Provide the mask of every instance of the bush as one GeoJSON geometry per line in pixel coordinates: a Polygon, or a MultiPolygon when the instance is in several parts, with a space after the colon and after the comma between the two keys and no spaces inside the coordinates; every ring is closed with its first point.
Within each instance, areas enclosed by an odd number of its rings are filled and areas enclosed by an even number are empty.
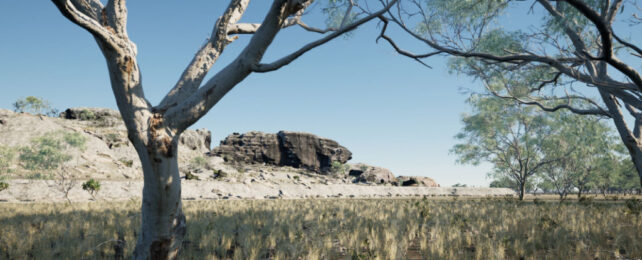
{"type": "Polygon", "coordinates": [[[225,171],[221,170],[214,170],[214,176],[212,176],[216,179],[219,179],[228,177],[228,175],[225,171]]]}
{"type": "Polygon", "coordinates": [[[335,174],[345,174],[349,168],[349,166],[337,161],[333,161],[331,164],[330,171],[335,174]]]}
{"type": "Polygon", "coordinates": [[[78,115],[78,119],[81,120],[86,121],[95,120],[96,118],[95,114],[91,111],[86,109],[84,109],[80,111],[78,115]]]}
{"type": "Polygon", "coordinates": [[[123,157],[118,160],[126,166],[131,168],[133,165],[133,160],[128,160],[128,159],[123,157]]]}
{"type": "Polygon", "coordinates": [[[0,146],[0,174],[9,172],[9,167],[14,159],[15,157],[15,151],[12,147],[0,146]]]}
{"type": "Polygon", "coordinates": [[[4,182],[0,182],[0,192],[4,190],[8,189],[9,185],[8,183],[4,182]]]}
{"type": "Polygon", "coordinates": [[[82,189],[90,193],[90,194],[95,200],[95,194],[100,190],[101,186],[100,182],[93,179],[91,179],[82,184],[82,189]]]}
{"type": "Polygon", "coordinates": [[[35,114],[43,114],[52,116],[56,116],[57,111],[56,109],[52,109],[49,102],[41,98],[32,96],[28,96],[28,97],[20,99],[13,103],[14,111],[20,113],[25,112],[35,114]]]}
{"type": "Polygon", "coordinates": [[[626,213],[632,215],[638,217],[642,211],[642,201],[638,200],[640,199],[636,199],[630,198],[632,199],[627,199],[625,202],[626,208],[627,206],[626,213]]]}
{"type": "Polygon", "coordinates": [[[71,160],[71,155],[69,155],[67,150],[71,148],[83,149],[85,148],[86,138],[80,134],[75,132],[74,133],[58,131],[60,132],[51,132],[31,140],[31,146],[20,147],[20,161],[22,162],[25,169],[32,170],[50,171],[58,168],[65,162],[71,160]]]}
{"type": "Polygon", "coordinates": [[[198,156],[198,157],[193,158],[190,163],[190,166],[195,169],[203,168],[207,168],[208,166],[207,160],[203,157],[202,156],[198,156]]]}
{"type": "Polygon", "coordinates": [[[195,175],[190,172],[187,172],[185,175],[185,179],[188,180],[201,180],[198,178],[199,177],[195,175]]]}

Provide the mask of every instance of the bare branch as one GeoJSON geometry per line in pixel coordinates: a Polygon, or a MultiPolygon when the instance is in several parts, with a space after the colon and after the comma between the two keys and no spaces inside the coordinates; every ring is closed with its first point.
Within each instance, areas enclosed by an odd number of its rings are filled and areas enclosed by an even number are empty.
{"type": "Polygon", "coordinates": [[[64,16],[72,22],[83,28],[92,34],[96,39],[101,41],[106,47],[110,47],[112,49],[117,49],[120,42],[114,34],[106,28],[101,25],[94,17],[98,15],[93,12],[95,5],[81,5],[84,9],[85,12],[81,12],[74,4],[71,0],[52,0],[52,1],[64,16]]]}
{"type": "Polygon", "coordinates": [[[316,41],[310,43],[304,46],[298,50],[274,62],[267,64],[257,64],[252,67],[252,71],[257,72],[267,72],[276,70],[290,63],[308,51],[317,47],[323,44],[356,28],[364,23],[369,21],[383,14],[399,0],[393,0],[381,10],[359,20],[341,29],[336,31],[329,35],[316,41]]]}
{"type": "Polygon", "coordinates": [[[383,22],[382,30],[381,31],[379,36],[376,41],[378,42],[379,39],[382,38],[388,42],[394,48],[396,52],[402,55],[413,59],[423,65],[429,68],[433,68],[432,67],[423,62],[421,59],[426,58],[442,53],[442,51],[437,51],[424,54],[415,54],[404,50],[398,47],[398,46],[389,36],[385,35],[386,30],[388,25],[388,20],[385,19],[381,17],[380,18],[383,22]]]}

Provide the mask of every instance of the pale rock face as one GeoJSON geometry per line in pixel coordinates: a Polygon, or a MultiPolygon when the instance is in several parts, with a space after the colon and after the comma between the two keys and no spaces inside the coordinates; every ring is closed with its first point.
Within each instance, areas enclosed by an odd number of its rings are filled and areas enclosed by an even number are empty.
{"type": "MultiPolygon", "coordinates": [[[[32,139],[43,135],[49,132],[62,131],[79,133],[87,139],[86,148],[81,151],[77,150],[69,151],[73,158],[64,165],[70,171],[73,177],[83,179],[90,178],[118,180],[123,179],[142,179],[142,169],[136,151],[127,136],[126,129],[118,111],[102,108],[71,108],[62,113],[59,118],[25,113],[17,113],[4,109],[0,109],[0,145],[16,148],[28,145],[32,139]]],[[[209,131],[205,129],[186,130],[179,144],[179,151],[178,155],[180,164],[188,164],[194,157],[201,156],[206,157],[211,141],[211,136],[209,131]]],[[[29,173],[16,166],[10,178],[23,178],[29,173]]]]}
{"type": "Polygon", "coordinates": [[[440,187],[440,185],[438,184],[432,179],[428,177],[418,176],[401,176],[397,177],[397,183],[401,186],[413,186],[432,187],[440,187]]]}
{"type": "Polygon", "coordinates": [[[390,184],[395,183],[396,180],[393,173],[389,170],[384,168],[359,163],[359,164],[350,165],[349,173],[348,171],[349,176],[356,177],[355,181],[358,182],[380,184],[390,184]]]}

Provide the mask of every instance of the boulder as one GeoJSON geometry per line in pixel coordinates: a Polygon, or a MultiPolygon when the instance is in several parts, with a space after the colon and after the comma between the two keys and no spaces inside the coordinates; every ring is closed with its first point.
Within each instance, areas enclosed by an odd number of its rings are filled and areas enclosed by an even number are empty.
{"type": "Polygon", "coordinates": [[[355,181],[358,182],[370,183],[381,184],[395,183],[396,180],[393,174],[390,170],[384,168],[371,166],[367,166],[362,173],[358,175],[355,181]]]}
{"type": "Polygon", "coordinates": [[[338,144],[336,141],[316,136],[308,133],[280,131],[277,135],[279,140],[282,154],[281,160],[281,164],[298,168],[305,168],[317,172],[328,172],[333,162],[345,163],[351,159],[352,153],[346,148],[338,144]]]}
{"type": "Polygon", "coordinates": [[[302,168],[321,173],[325,173],[329,172],[333,161],[344,163],[351,159],[351,152],[346,148],[338,144],[336,141],[320,137],[307,133],[281,131],[275,134],[252,131],[244,134],[235,133],[227,137],[221,142],[219,146],[214,148],[211,154],[222,157],[229,162],[252,163],[262,163],[280,166],[289,166],[297,168],[302,168]]]}
{"type": "Polygon", "coordinates": [[[186,130],[181,134],[180,139],[180,144],[185,146],[192,150],[203,150],[204,153],[210,150],[211,142],[211,133],[209,130],[202,128],[204,129],[190,130],[186,130]]]}
{"type": "Polygon", "coordinates": [[[418,176],[399,176],[396,180],[399,186],[414,186],[433,187],[441,187],[434,180],[428,177],[418,176]]]}
{"type": "Polygon", "coordinates": [[[86,120],[103,120],[107,118],[113,118],[120,119],[120,113],[115,110],[104,108],[91,108],[82,107],[78,108],[69,108],[60,114],[60,117],[65,119],[86,120]]]}
{"type": "Polygon", "coordinates": [[[244,134],[234,133],[228,136],[221,142],[219,146],[214,148],[211,153],[214,155],[224,158],[226,162],[255,163],[264,163],[276,165],[279,165],[281,161],[281,153],[277,136],[274,134],[270,134],[256,131],[252,131],[244,134]]]}

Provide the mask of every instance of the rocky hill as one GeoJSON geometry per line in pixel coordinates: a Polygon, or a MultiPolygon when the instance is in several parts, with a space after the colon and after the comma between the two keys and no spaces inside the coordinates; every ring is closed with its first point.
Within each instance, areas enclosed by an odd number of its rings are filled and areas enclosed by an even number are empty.
{"type": "MultiPolygon", "coordinates": [[[[185,179],[186,194],[199,194],[223,198],[285,197],[298,198],[319,196],[336,197],[348,194],[352,197],[377,196],[391,196],[395,194],[436,195],[451,195],[457,192],[447,188],[440,190],[403,190],[403,186],[414,186],[418,188],[440,187],[435,181],[427,177],[397,177],[388,169],[362,164],[349,164],[352,154],[347,148],[332,140],[305,133],[282,131],[274,134],[261,132],[235,133],[221,141],[220,145],[211,149],[211,133],[208,129],[186,130],[182,135],[179,143],[178,154],[181,176],[185,179]],[[389,187],[384,189],[371,189],[366,187],[389,187]]],[[[0,108],[0,179],[10,184],[9,189],[0,193],[0,201],[59,200],[60,176],[79,182],[92,178],[104,183],[109,193],[100,195],[106,198],[124,198],[137,193],[142,183],[142,170],[135,149],[128,140],[125,127],[117,111],[97,108],[70,108],[56,117],[14,112],[0,108]],[[47,168],[55,164],[41,155],[51,153],[51,149],[61,149],[55,158],[61,159],[62,164],[47,168]]],[[[87,194],[80,189],[80,185],[75,185],[69,193],[82,200],[87,199],[87,194]]],[[[509,194],[513,191],[487,190],[486,194],[509,194]]]]}

